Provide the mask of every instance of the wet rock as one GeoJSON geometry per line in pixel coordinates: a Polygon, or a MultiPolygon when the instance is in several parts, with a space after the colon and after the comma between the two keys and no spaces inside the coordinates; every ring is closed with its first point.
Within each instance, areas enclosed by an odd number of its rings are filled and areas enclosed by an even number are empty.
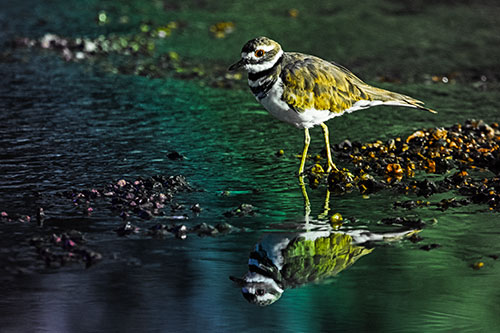
{"type": "Polygon", "coordinates": [[[403,178],[404,172],[404,171],[399,163],[391,163],[386,165],[386,173],[389,177],[393,177],[400,180],[401,179],[403,178]]]}
{"type": "Polygon", "coordinates": [[[417,195],[427,197],[431,196],[433,194],[437,193],[438,188],[434,182],[426,179],[426,180],[419,181],[415,181],[411,182],[411,186],[414,188],[417,195]]]}
{"type": "Polygon", "coordinates": [[[457,189],[464,186],[466,183],[470,183],[471,181],[472,180],[467,171],[463,170],[461,171],[456,172],[451,176],[449,176],[445,178],[441,184],[441,188],[444,190],[457,189]]]}
{"type": "Polygon", "coordinates": [[[175,151],[173,151],[167,154],[167,158],[169,158],[171,160],[183,160],[184,158],[184,156],[179,153],[175,151]]]}
{"type": "Polygon", "coordinates": [[[136,212],[137,216],[143,219],[148,220],[152,218],[154,212],[150,210],[146,209],[135,209],[134,212],[135,214],[136,212]]]}
{"type": "Polygon", "coordinates": [[[102,260],[102,256],[103,255],[98,252],[85,248],[77,250],[76,252],[82,257],[82,259],[85,263],[86,268],[88,268],[96,263],[101,260],[102,260]]]}
{"type": "Polygon", "coordinates": [[[219,233],[224,234],[230,233],[235,231],[239,231],[239,229],[235,227],[230,224],[225,222],[221,222],[216,225],[215,228],[219,233]]]}
{"type": "Polygon", "coordinates": [[[134,258],[128,258],[127,263],[128,266],[137,267],[143,266],[142,265],[142,261],[138,258],[134,258]]]}
{"type": "Polygon", "coordinates": [[[197,234],[199,236],[214,236],[219,233],[218,229],[217,229],[214,227],[205,223],[200,223],[202,224],[197,225],[191,229],[192,232],[197,234]]]}
{"type": "Polygon", "coordinates": [[[168,230],[168,227],[163,224],[156,224],[156,225],[150,228],[147,234],[148,235],[154,238],[161,239],[162,239],[169,237],[174,237],[175,235],[174,233],[168,230]]]}
{"type": "Polygon", "coordinates": [[[188,231],[189,231],[187,227],[184,225],[174,225],[168,230],[171,232],[175,235],[175,237],[183,240],[187,238],[188,231]]]}
{"type": "Polygon", "coordinates": [[[346,139],[338,145],[337,149],[339,150],[346,151],[351,151],[353,147],[353,145],[350,141],[346,139]]]}
{"type": "Polygon", "coordinates": [[[123,179],[122,179],[118,181],[117,182],[118,187],[120,187],[120,188],[125,186],[127,185],[127,181],[123,179]]]}
{"type": "Polygon", "coordinates": [[[172,212],[179,211],[184,209],[184,206],[183,205],[176,202],[172,202],[174,203],[171,203],[171,210],[172,212]]]}
{"type": "Polygon", "coordinates": [[[37,225],[41,227],[43,226],[45,219],[45,213],[43,208],[39,207],[37,211],[37,225]]]}
{"type": "Polygon", "coordinates": [[[31,222],[32,218],[30,215],[26,215],[22,214],[21,215],[15,214],[10,215],[6,212],[4,211],[0,213],[0,222],[7,223],[16,223],[25,224],[31,222]]]}
{"type": "Polygon", "coordinates": [[[415,208],[426,207],[430,206],[430,202],[429,201],[419,200],[408,200],[404,201],[397,201],[392,205],[396,208],[401,208],[410,210],[415,208]]]}
{"type": "Polygon", "coordinates": [[[428,251],[439,248],[440,246],[441,248],[441,245],[434,243],[430,244],[428,244],[420,247],[420,249],[427,251],[428,251]]]}
{"type": "Polygon", "coordinates": [[[408,239],[413,243],[421,242],[423,239],[424,238],[419,235],[415,233],[411,235],[408,239]]]}
{"type": "Polygon", "coordinates": [[[341,170],[334,170],[330,172],[327,179],[329,188],[331,192],[338,193],[343,193],[352,191],[355,187],[354,178],[350,171],[345,168],[341,170]]]}
{"type": "Polygon", "coordinates": [[[82,244],[86,242],[86,240],[84,237],[83,233],[77,230],[71,230],[66,233],[62,235],[64,235],[68,238],[79,244],[82,244]]]}
{"type": "Polygon", "coordinates": [[[31,216],[27,215],[22,215],[17,218],[17,222],[22,223],[27,223],[31,221],[31,216]]]}
{"type": "Polygon", "coordinates": [[[126,220],[130,215],[128,212],[124,211],[123,211],[118,215],[124,220],[126,220]]]}
{"type": "Polygon", "coordinates": [[[197,214],[201,213],[202,209],[199,203],[195,203],[197,204],[192,205],[190,209],[196,214],[197,214]]]}
{"type": "Polygon", "coordinates": [[[112,210],[125,220],[132,214],[146,220],[151,219],[155,217],[164,215],[163,209],[166,204],[170,204],[172,210],[178,210],[184,207],[171,201],[175,193],[182,191],[191,191],[192,189],[183,176],[172,176],[168,177],[159,175],[148,178],[139,178],[133,181],[128,181],[122,178],[115,183],[109,184],[100,189],[85,190],[81,191],[72,190],[63,193],[63,195],[73,200],[74,205],[84,207],[86,213],[91,212],[90,204],[99,199],[105,199],[109,200],[112,210]]]}
{"type": "Polygon", "coordinates": [[[443,199],[438,203],[436,205],[439,209],[443,211],[448,209],[449,208],[459,207],[464,206],[470,204],[470,200],[465,198],[466,199],[462,199],[450,198],[448,199],[443,199]]]}
{"type": "Polygon", "coordinates": [[[378,191],[388,186],[384,183],[375,179],[374,177],[369,174],[363,172],[360,176],[355,178],[355,183],[361,193],[366,194],[373,193],[378,191]]]}
{"type": "MultiPolygon", "coordinates": [[[[352,164],[354,171],[352,175],[354,182],[347,181],[340,172],[334,171],[329,175],[328,182],[330,190],[337,194],[342,194],[350,192],[354,189],[358,189],[362,193],[372,193],[386,188],[405,193],[414,193],[420,196],[429,197],[434,194],[455,190],[468,197],[472,202],[488,204],[492,210],[497,210],[499,206],[498,188],[487,191],[478,183],[479,179],[473,180],[470,173],[480,168],[489,170],[497,175],[500,171],[500,132],[496,123],[490,126],[482,121],[468,120],[464,125],[458,124],[445,128],[441,127],[417,130],[405,139],[397,138],[391,139],[386,142],[378,141],[366,143],[361,143],[345,141],[340,144],[334,146],[334,157],[345,163],[352,164]],[[441,180],[413,179],[419,170],[429,173],[439,173],[444,174],[457,168],[461,170],[441,180]]],[[[446,209],[458,204],[465,205],[466,201],[450,201],[451,205],[447,205],[444,201],[440,207],[446,209]]],[[[318,182],[310,182],[311,187],[318,186],[318,182]]],[[[310,168],[310,176],[314,175],[310,168]]]]}
{"type": "Polygon", "coordinates": [[[229,218],[232,217],[240,217],[251,216],[255,216],[256,212],[255,211],[255,207],[249,204],[242,203],[241,205],[236,208],[230,211],[225,212],[223,215],[229,218]]]}
{"type": "Polygon", "coordinates": [[[157,224],[149,229],[147,235],[156,238],[163,239],[169,237],[175,237],[181,239],[186,239],[188,234],[195,234],[199,236],[209,236],[213,237],[222,234],[227,234],[233,232],[238,232],[242,230],[227,223],[218,223],[215,227],[206,223],[201,223],[189,228],[182,224],[180,225],[173,224],[171,225],[157,224]]]}
{"type": "Polygon", "coordinates": [[[120,237],[126,236],[132,234],[136,234],[138,233],[140,229],[129,222],[127,222],[118,228],[114,230],[120,237]]]}
{"type": "Polygon", "coordinates": [[[340,213],[336,213],[332,215],[329,220],[330,225],[336,230],[340,229],[344,222],[342,221],[344,220],[341,214],[340,213]]]}
{"type": "Polygon", "coordinates": [[[381,220],[381,223],[388,225],[399,226],[403,226],[410,229],[420,229],[424,228],[427,224],[427,223],[420,219],[412,219],[404,217],[396,217],[394,218],[385,218],[381,220]]]}
{"type": "Polygon", "coordinates": [[[480,261],[479,261],[477,262],[476,262],[470,266],[475,270],[478,270],[484,267],[484,263],[480,261]]]}

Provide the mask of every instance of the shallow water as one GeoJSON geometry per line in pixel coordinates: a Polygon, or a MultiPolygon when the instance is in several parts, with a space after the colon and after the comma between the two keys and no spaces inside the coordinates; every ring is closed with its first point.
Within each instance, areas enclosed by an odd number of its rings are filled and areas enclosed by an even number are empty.
{"type": "MultiPolygon", "coordinates": [[[[103,260],[88,269],[78,265],[14,275],[8,268],[34,256],[34,250],[22,241],[39,230],[31,224],[1,224],[2,251],[2,283],[0,289],[0,326],[3,331],[122,331],[406,331],[493,331],[499,326],[500,292],[497,286],[500,266],[490,255],[500,255],[498,215],[481,206],[472,205],[443,212],[434,209],[392,210],[392,203],[402,197],[384,190],[367,198],[355,193],[330,198],[331,211],[356,220],[347,222],[343,228],[391,233],[396,228],[378,223],[384,217],[406,216],[438,221],[421,232],[423,243],[399,242],[381,245],[335,277],[285,291],[280,300],[265,309],[247,303],[228,276],[242,276],[247,270],[248,257],[256,243],[267,234],[278,229],[293,232],[304,222],[304,200],[295,175],[303,138],[302,132],[276,121],[258,106],[248,91],[203,88],[197,82],[108,74],[85,63],[66,63],[52,52],[20,49],[4,53],[0,62],[0,157],[0,210],[15,214],[35,215],[37,207],[45,207],[48,230],[76,229],[84,231],[91,247],[103,254],[103,260]],[[186,240],[174,239],[156,240],[142,235],[120,238],[113,232],[122,220],[105,207],[98,206],[89,217],[57,194],[70,188],[87,189],[125,178],[148,177],[157,174],[182,174],[199,192],[177,194],[175,200],[188,207],[198,202],[204,210],[198,217],[190,213],[187,224],[228,222],[247,231],[216,237],[188,236],[186,240]],[[228,219],[221,214],[245,202],[257,207],[257,216],[228,219]],[[187,157],[181,161],[169,160],[167,153],[175,150],[187,157]],[[418,249],[422,245],[435,243],[442,246],[429,252],[418,249]],[[481,270],[473,270],[470,266],[480,260],[486,264],[481,270]],[[282,158],[274,155],[280,148],[286,153],[282,158]]],[[[333,143],[347,138],[364,141],[408,135],[418,128],[450,125],[471,118],[498,121],[498,91],[478,91],[467,85],[432,85],[417,83],[386,86],[414,95],[440,111],[438,115],[396,108],[379,108],[355,113],[330,122],[333,143]],[[481,95],[489,102],[473,108],[481,95]]],[[[41,13],[48,13],[52,7],[40,5],[24,27],[18,18],[6,24],[6,13],[1,18],[6,26],[3,41],[16,34],[36,34],[31,22],[41,13]]],[[[308,189],[312,221],[322,212],[326,188],[308,189]]],[[[67,34],[93,33],[83,18],[70,26],[67,34]]],[[[319,152],[322,147],[320,129],[313,129],[312,151],[319,152]]],[[[30,4],[9,4],[7,13],[18,13],[30,4]]],[[[96,7],[79,8],[88,18],[96,7]]],[[[141,222],[144,229],[156,224],[154,220],[141,222]]]]}

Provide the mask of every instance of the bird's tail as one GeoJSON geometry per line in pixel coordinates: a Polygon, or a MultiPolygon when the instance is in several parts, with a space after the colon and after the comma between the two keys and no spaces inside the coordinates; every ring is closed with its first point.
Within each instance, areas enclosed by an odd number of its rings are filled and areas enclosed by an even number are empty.
{"type": "Polygon", "coordinates": [[[397,106],[410,107],[415,108],[433,113],[438,113],[435,110],[425,107],[423,102],[419,100],[413,98],[409,96],[374,87],[368,86],[370,90],[370,95],[374,97],[374,100],[382,101],[381,105],[388,105],[397,106]]]}

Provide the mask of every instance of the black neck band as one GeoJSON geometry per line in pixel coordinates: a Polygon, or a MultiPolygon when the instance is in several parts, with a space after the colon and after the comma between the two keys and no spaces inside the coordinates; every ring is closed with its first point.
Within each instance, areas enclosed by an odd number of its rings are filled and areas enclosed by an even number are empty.
{"type": "Polygon", "coordinates": [[[272,67],[266,70],[261,71],[256,73],[248,73],[248,79],[252,81],[255,81],[265,76],[268,76],[276,70],[276,69],[281,63],[283,59],[283,53],[280,57],[272,67]]]}

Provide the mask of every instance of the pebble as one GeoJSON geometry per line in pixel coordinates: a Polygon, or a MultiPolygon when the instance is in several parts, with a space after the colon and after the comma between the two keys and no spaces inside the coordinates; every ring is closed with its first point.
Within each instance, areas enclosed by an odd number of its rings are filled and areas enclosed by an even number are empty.
{"type": "Polygon", "coordinates": [[[139,233],[139,228],[129,222],[128,221],[114,231],[121,237],[126,236],[131,234],[135,234],[139,233]]]}
{"type": "Polygon", "coordinates": [[[142,219],[148,220],[156,216],[164,216],[164,204],[170,204],[171,211],[178,211],[184,209],[183,206],[172,201],[174,194],[181,191],[192,191],[192,189],[183,176],[166,176],[159,175],[148,178],[141,178],[131,181],[121,179],[114,183],[106,185],[102,188],[95,188],[90,190],[76,191],[74,190],[65,192],[62,194],[73,201],[75,205],[81,205],[88,206],[87,213],[91,213],[93,209],[89,204],[101,198],[110,203],[110,208],[118,214],[121,218],[125,220],[134,215],[142,219]]]}
{"type": "Polygon", "coordinates": [[[36,216],[38,226],[42,227],[44,223],[45,219],[45,213],[43,208],[41,207],[40,206],[37,210],[37,218],[36,216]]]}
{"type": "Polygon", "coordinates": [[[430,244],[428,244],[420,247],[420,249],[427,251],[428,251],[441,247],[441,245],[434,243],[430,244]]]}
{"type": "Polygon", "coordinates": [[[255,207],[249,204],[243,203],[236,208],[232,210],[228,211],[223,214],[224,216],[229,218],[232,217],[236,217],[255,216],[256,212],[255,207]]]}
{"type": "Polygon", "coordinates": [[[197,214],[201,213],[202,209],[199,203],[195,203],[197,204],[192,205],[190,209],[195,213],[197,214]]]}
{"type": "Polygon", "coordinates": [[[472,267],[473,269],[478,270],[484,267],[484,263],[480,261],[476,262],[472,265],[472,267]]]}
{"type": "Polygon", "coordinates": [[[181,154],[175,151],[174,151],[172,152],[171,152],[167,154],[167,158],[169,158],[171,160],[183,160],[184,158],[185,157],[181,154]]]}

